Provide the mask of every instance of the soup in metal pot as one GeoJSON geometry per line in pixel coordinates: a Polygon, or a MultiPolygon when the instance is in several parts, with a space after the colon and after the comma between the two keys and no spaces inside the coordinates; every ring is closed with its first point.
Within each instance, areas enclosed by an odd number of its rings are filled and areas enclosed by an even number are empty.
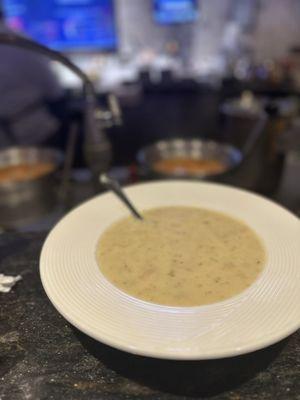
{"type": "Polygon", "coordinates": [[[212,159],[196,159],[180,157],[175,157],[159,160],[154,163],[153,168],[156,172],[166,174],[181,174],[196,175],[200,174],[207,175],[211,175],[218,174],[224,172],[227,168],[223,163],[218,160],[212,159]]]}
{"type": "Polygon", "coordinates": [[[40,177],[48,174],[55,169],[55,165],[51,163],[41,162],[35,163],[26,163],[15,165],[8,166],[4,167],[0,167],[0,183],[5,182],[17,182],[31,180],[36,179],[40,177]]]}

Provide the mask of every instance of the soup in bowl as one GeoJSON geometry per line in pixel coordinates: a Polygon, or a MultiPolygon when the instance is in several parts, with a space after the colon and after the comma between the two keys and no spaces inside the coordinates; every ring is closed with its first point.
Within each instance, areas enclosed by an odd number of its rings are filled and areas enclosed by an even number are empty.
{"type": "Polygon", "coordinates": [[[168,306],[183,306],[188,307],[209,304],[225,300],[242,292],[254,282],[262,270],[265,262],[265,252],[264,247],[260,239],[252,229],[243,222],[233,218],[223,213],[201,208],[176,206],[178,207],[164,207],[147,210],[143,213],[144,219],[140,221],[130,216],[115,223],[101,236],[97,248],[97,259],[102,272],[110,282],[128,294],[145,301],[168,306]]]}

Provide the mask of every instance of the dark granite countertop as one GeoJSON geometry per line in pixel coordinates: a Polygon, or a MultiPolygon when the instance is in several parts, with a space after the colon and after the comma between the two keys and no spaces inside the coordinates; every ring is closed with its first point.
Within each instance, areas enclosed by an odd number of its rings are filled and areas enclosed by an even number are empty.
{"type": "Polygon", "coordinates": [[[46,234],[21,234],[8,233],[0,235],[0,273],[16,275],[21,274],[23,278],[8,294],[0,294],[0,400],[42,399],[73,399],[180,399],[201,398],[242,400],[255,399],[300,399],[300,331],[283,341],[266,349],[250,354],[234,358],[215,361],[189,362],[180,362],[157,360],[130,355],[108,347],[89,338],[74,328],[56,312],[44,293],[39,276],[39,254],[46,234]]]}

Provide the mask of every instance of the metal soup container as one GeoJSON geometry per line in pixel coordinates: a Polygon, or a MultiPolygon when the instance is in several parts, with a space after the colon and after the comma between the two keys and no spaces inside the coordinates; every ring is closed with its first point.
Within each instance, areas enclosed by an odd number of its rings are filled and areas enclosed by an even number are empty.
{"type": "Polygon", "coordinates": [[[208,141],[197,139],[173,139],[160,141],[140,150],[137,156],[141,168],[141,172],[145,177],[154,178],[174,178],[197,179],[221,180],[237,167],[242,162],[242,154],[238,149],[232,146],[212,141],[208,141]],[[204,171],[199,168],[199,172],[195,171],[191,172],[187,169],[176,169],[166,172],[159,171],[156,167],[156,163],[162,160],[173,159],[184,159],[204,161],[216,161],[223,165],[223,171],[218,173],[208,171],[204,171]]]}
{"type": "Polygon", "coordinates": [[[33,178],[28,178],[24,177],[20,180],[16,179],[0,179],[0,227],[7,229],[15,229],[33,221],[48,213],[55,206],[57,189],[55,175],[62,161],[62,156],[59,151],[52,149],[29,147],[11,147],[0,151],[0,169],[15,166],[40,164],[52,164],[53,168],[37,177],[33,178]]]}

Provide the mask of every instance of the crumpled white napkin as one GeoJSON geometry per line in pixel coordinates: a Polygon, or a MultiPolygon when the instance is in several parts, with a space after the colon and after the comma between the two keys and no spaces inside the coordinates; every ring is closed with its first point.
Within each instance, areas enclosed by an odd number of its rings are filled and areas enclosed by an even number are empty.
{"type": "Polygon", "coordinates": [[[13,276],[9,276],[2,274],[0,274],[0,292],[4,293],[8,293],[15,284],[17,282],[23,278],[19,275],[15,277],[13,276]]]}

